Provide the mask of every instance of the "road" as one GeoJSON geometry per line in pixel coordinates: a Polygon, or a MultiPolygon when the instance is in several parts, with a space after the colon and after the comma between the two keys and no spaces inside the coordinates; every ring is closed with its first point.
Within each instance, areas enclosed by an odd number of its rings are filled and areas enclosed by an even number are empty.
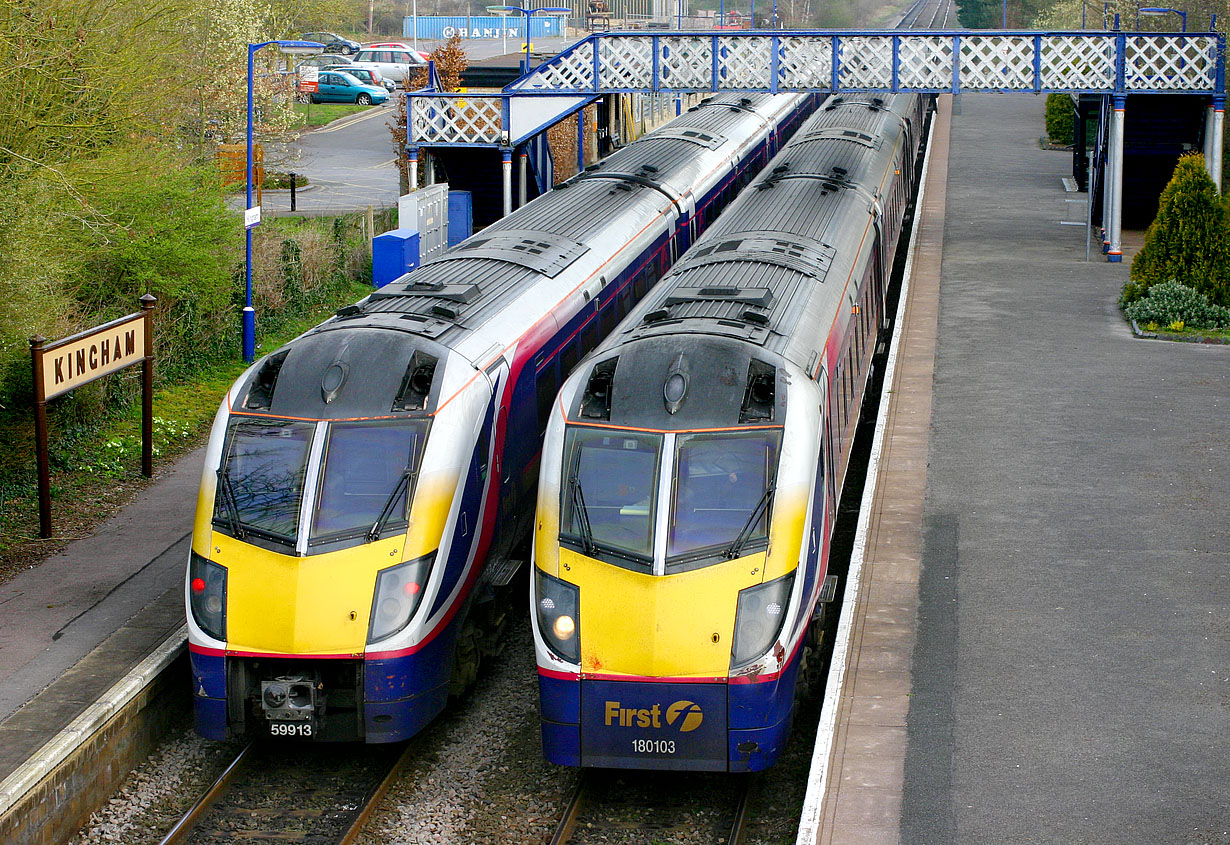
{"type": "MultiPolygon", "coordinates": [[[[369,206],[384,207],[395,204],[400,192],[391,128],[395,111],[390,104],[301,134],[283,150],[268,149],[268,154],[279,170],[305,174],[309,185],[296,191],[296,209],[298,213],[331,214],[364,210],[369,206]]],[[[265,190],[262,213],[267,217],[290,213],[290,192],[286,190],[265,190]]],[[[504,54],[501,40],[473,40],[464,43],[467,54],[472,62],[504,54]]],[[[536,39],[534,46],[537,51],[557,52],[571,43],[571,38],[536,39]]],[[[432,50],[438,43],[419,41],[420,49],[432,50]]],[[[507,44],[514,49],[523,42],[511,38],[507,44]]],[[[242,208],[242,196],[235,207],[242,208]]]]}

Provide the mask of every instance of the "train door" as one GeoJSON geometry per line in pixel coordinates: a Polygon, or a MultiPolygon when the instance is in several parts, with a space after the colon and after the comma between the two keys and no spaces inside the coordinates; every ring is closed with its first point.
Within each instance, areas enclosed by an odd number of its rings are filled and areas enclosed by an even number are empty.
{"type": "Polygon", "coordinates": [[[870,276],[873,288],[874,308],[877,319],[877,331],[888,326],[888,316],[886,312],[886,297],[888,282],[888,276],[883,254],[884,241],[879,223],[874,224],[874,237],[871,261],[871,272],[870,276]]]}

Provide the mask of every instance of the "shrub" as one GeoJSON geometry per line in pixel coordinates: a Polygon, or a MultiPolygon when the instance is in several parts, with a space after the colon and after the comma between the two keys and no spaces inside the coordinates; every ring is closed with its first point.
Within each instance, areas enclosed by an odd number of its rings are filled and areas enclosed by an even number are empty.
{"type": "Polygon", "coordinates": [[[1204,167],[1203,156],[1194,153],[1180,158],[1172,178],[1160,196],[1158,216],[1147,230],[1144,245],[1131,264],[1129,283],[1124,286],[1120,301],[1125,305],[1140,299],[1150,286],[1173,280],[1189,286],[1204,294],[1215,304],[1230,305],[1230,250],[1227,245],[1226,212],[1216,187],[1204,167]]]}
{"type": "Polygon", "coordinates": [[[1047,135],[1051,143],[1061,145],[1068,145],[1073,143],[1074,128],[1074,109],[1071,96],[1064,94],[1049,94],[1046,101],[1045,122],[1047,135]]]}
{"type": "Polygon", "coordinates": [[[1141,325],[1167,326],[1173,330],[1181,330],[1185,327],[1195,329],[1209,329],[1230,328],[1230,309],[1211,303],[1208,297],[1181,283],[1171,281],[1151,286],[1141,299],[1125,306],[1124,313],[1141,325]]]}

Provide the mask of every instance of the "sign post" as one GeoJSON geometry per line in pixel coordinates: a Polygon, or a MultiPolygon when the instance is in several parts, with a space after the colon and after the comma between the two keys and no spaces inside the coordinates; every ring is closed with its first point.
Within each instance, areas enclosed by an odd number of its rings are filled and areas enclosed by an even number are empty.
{"type": "Polygon", "coordinates": [[[37,471],[40,526],[40,538],[51,537],[51,509],[47,414],[45,409],[49,400],[136,363],[142,363],[142,472],[145,477],[152,477],[153,414],[152,409],[153,352],[152,313],[156,298],[147,293],[140,298],[141,311],[49,344],[41,334],[30,338],[34,384],[37,471]]]}

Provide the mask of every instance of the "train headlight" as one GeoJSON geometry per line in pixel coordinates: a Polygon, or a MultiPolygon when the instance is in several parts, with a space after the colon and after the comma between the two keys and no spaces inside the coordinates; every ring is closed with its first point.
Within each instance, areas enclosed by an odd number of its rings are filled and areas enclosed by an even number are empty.
{"type": "Polygon", "coordinates": [[[535,605],[539,629],[547,646],[560,657],[571,663],[578,663],[580,650],[578,623],[579,591],[577,587],[535,569],[535,605]]]}
{"type": "Polygon", "coordinates": [[[192,551],[188,575],[190,602],[193,618],[202,631],[217,640],[224,641],[226,636],[225,612],[226,598],[227,570],[192,551]]]}
{"type": "Polygon", "coordinates": [[[739,594],[731,661],[731,669],[737,668],[753,661],[765,653],[777,638],[784,622],[794,576],[793,572],[774,580],[742,590],[739,594]]]}
{"type": "Polygon", "coordinates": [[[420,604],[436,553],[431,553],[421,558],[381,570],[377,575],[368,633],[367,643],[371,644],[392,636],[405,628],[420,604]]]}

